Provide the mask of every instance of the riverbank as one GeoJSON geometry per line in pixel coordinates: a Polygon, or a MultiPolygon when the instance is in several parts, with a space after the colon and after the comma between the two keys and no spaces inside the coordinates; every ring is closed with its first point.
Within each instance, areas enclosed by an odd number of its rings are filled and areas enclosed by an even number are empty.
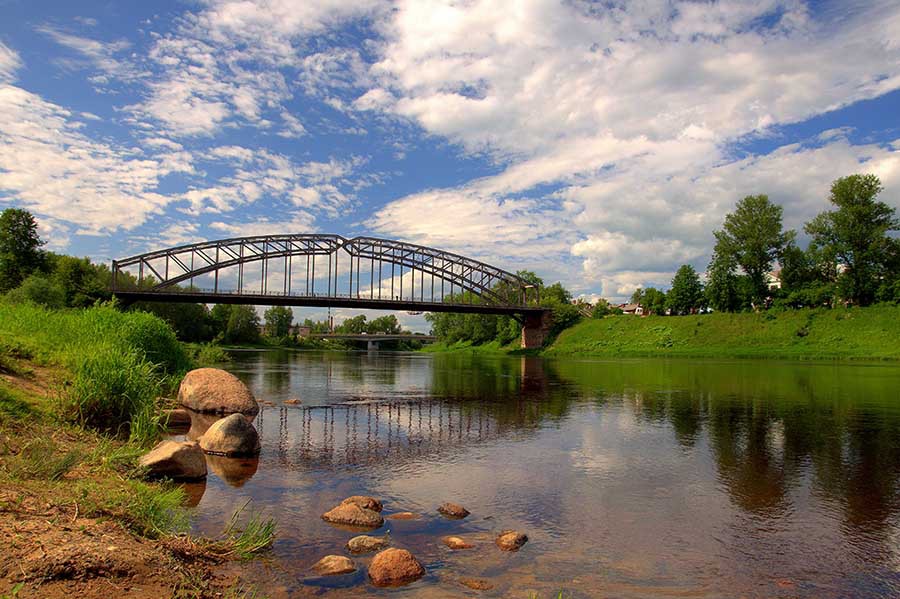
{"type": "Polygon", "coordinates": [[[709,358],[750,358],[824,360],[900,360],[900,306],[875,306],[866,308],[849,308],[772,311],[761,313],[717,313],[674,317],[668,316],[611,316],[601,319],[587,319],[564,331],[542,354],[549,356],[639,357],[663,356],[709,358]]]}
{"type": "Polygon", "coordinates": [[[0,538],[5,546],[0,559],[0,596],[31,597],[107,597],[111,595],[143,598],[245,596],[225,561],[204,550],[202,541],[184,535],[189,530],[185,493],[178,486],[144,482],[136,460],[159,437],[159,397],[171,390],[183,371],[193,365],[187,352],[164,322],[147,314],[122,313],[110,307],[55,311],[33,306],[0,304],[0,538]]]}

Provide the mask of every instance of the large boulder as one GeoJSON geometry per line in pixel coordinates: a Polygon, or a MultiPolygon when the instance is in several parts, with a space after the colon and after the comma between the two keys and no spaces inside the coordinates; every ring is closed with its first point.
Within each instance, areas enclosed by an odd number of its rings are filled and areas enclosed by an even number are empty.
{"type": "Polygon", "coordinates": [[[411,553],[405,549],[389,548],[375,555],[367,571],[371,580],[376,586],[398,586],[408,584],[422,577],[425,573],[425,569],[411,553]]]}
{"type": "Polygon", "coordinates": [[[504,530],[499,534],[495,540],[496,545],[502,550],[507,551],[518,551],[528,540],[527,535],[513,530],[504,530]]]}
{"type": "Polygon", "coordinates": [[[200,447],[206,452],[211,454],[229,456],[248,456],[257,455],[260,451],[261,447],[258,433],[251,423],[241,414],[236,413],[226,417],[212,424],[199,441],[200,447]]]}
{"type": "Polygon", "coordinates": [[[168,431],[188,431],[192,422],[190,412],[185,409],[167,409],[162,411],[162,419],[168,431]]]}
{"type": "Polygon", "coordinates": [[[462,519],[468,516],[470,513],[466,508],[454,503],[446,502],[439,507],[438,510],[441,514],[448,518],[455,519],[462,519]]]}
{"type": "Polygon", "coordinates": [[[352,553],[357,554],[374,552],[385,548],[389,544],[386,538],[382,537],[377,537],[366,535],[359,535],[350,539],[347,544],[347,549],[352,553]]]}
{"type": "Polygon", "coordinates": [[[354,503],[342,503],[322,515],[322,519],[330,523],[359,528],[379,528],[384,524],[384,520],[380,513],[373,510],[361,507],[354,503]]]}
{"type": "Polygon", "coordinates": [[[323,576],[344,574],[354,572],[356,568],[355,567],[352,560],[344,556],[334,555],[328,555],[319,560],[312,568],[314,571],[323,576]]]}
{"type": "Polygon", "coordinates": [[[168,478],[176,480],[195,480],[204,478],[207,474],[207,466],[204,454],[199,445],[194,442],[179,442],[170,440],[161,442],[139,459],[140,466],[146,468],[147,478],[168,478]]]}
{"type": "Polygon", "coordinates": [[[382,503],[376,498],[368,496],[354,495],[345,499],[340,503],[343,505],[350,504],[354,504],[360,507],[378,512],[381,512],[383,508],[382,503]]]}
{"type": "Polygon", "coordinates": [[[259,410],[257,402],[250,390],[235,376],[221,369],[209,368],[202,368],[189,371],[179,386],[178,400],[181,405],[199,412],[228,413],[241,413],[255,417],[259,410]]]}

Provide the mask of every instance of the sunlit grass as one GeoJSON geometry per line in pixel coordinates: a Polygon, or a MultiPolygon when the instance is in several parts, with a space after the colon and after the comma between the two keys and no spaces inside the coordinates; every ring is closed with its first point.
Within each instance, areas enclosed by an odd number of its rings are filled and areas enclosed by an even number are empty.
{"type": "Polygon", "coordinates": [[[248,559],[270,547],[274,541],[276,528],[276,521],[272,518],[263,518],[261,514],[251,511],[241,525],[241,517],[251,501],[247,502],[233,513],[230,520],[223,533],[224,540],[217,544],[216,548],[222,555],[235,555],[244,559],[248,559]]]}

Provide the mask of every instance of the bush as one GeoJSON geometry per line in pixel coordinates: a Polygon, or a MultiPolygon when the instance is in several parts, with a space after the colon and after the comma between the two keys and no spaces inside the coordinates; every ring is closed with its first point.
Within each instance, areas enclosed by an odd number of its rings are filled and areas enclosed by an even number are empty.
{"type": "Polygon", "coordinates": [[[65,307],[65,290],[56,282],[44,275],[38,274],[32,274],[23,281],[21,285],[6,294],[5,300],[10,303],[15,304],[30,303],[56,309],[65,307]]]}

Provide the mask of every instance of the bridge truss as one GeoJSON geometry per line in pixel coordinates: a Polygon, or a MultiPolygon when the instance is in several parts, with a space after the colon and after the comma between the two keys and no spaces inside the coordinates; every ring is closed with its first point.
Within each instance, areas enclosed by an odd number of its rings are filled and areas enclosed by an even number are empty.
{"type": "Polygon", "coordinates": [[[539,290],[517,275],[464,256],[424,246],[373,237],[346,238],[329,234],[289,234],[235,238],[197,243],[164,249],[114,261],[112,267],[112,291],[126,301],[158,301],[349,307],[420,311],[471,312],[526,315],[539,312],[539,290]]]}

